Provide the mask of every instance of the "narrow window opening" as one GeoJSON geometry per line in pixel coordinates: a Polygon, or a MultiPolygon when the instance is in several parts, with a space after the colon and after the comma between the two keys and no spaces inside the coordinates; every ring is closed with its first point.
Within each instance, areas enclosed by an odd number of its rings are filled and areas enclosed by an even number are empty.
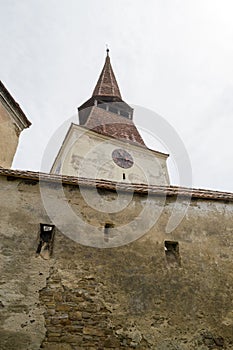
{"type": "Polygon", "coordinates": [[[109,242],[109,238],[111,237],[109,237],[111,232],[111,228],[115,227],[114,226],[112,223],[106,223],[104,227],[104,240],[105,242],[109,242]]]}
{"type": "Polygon", "coordinates": [[[42,224],[40,224],[40,228],[39,243],[37,248],[36,253],[43,257],[44,259],[48,259],[51,255],[53,246],[54,232],[54,225],[42,224]]]}
{"type": "Polygon", "coordinates": [[[123,173],[123,180],[127,179],[126,178],[125,173],[123,173]]]}
{"type": "Polygon", "coordinates": [[[116,114],[118,113],[118,111],[115,107],[109,106],[109,109],[108,110],[113,113],[116,114]]]}
{"type": "Polygon", "coordinates": [[[181,261],[179,251],[179,243],[176,241],[165,241],[164,244],[165,244],[164,246],[167,263],[170,265],[174,265],[179,266],[181,265],[181,261]]]}
{"type": "Polygon", "coordinates": [[[126,118],[129,118],[130,120],[129,113],[121,110],[120,113],[120,115],[126,118]]]}

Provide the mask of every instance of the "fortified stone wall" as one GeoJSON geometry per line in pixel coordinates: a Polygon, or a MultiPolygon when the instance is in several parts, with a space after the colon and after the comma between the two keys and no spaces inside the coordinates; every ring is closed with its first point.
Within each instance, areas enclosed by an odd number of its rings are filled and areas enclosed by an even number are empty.
{"type": "MultiPolygon", "coordinates": [[[[232,301],[233,289],[233,204],[222,200],[192,199],[185,218],[175,231],[169,234],[164,232],[175,201],[176,197],[167,197],[164,204],[157,195],[149,196],[151,217],[163,206],[163,211],[156,223],[144,236],[133,242],[120,247],[104,249],[81,245],[63,234],[73,231],[73,238],[84,238],[84,244],[94,233],[94,226],[103,236],[106,223],[116,226],[132,221],[141,213],[146,201],[146,195],[134,194],[126,208],[116,214],[99,212],[89,206],[83,198],[77,185],[64,185],[62,195],[58,184],[46,181],[39,186],[39,181],[14,177],[0,176],[0,245],[1,282],[0,289],[0,350],[37,350],[41,348],[48,350],[140,349],[183,350],[233,349],[233,305],[232,301]],[[44,250],[39,251],[41,232],[41,224],[55,224],[54,235],[46,255],[44,250]],[[76,225],[60,209],[64,203],[71,208],[73,213],[89,225],[76,225]],[[52,210],[49,218],[44,207],[52,204],[52,210]]],[[[116,192],[104,189],[97,191],[110,205],[116,197],[116,192]]],[[[90,188],[86,188],[86,193],[96,198],[96,192],[90,188]]],[[[111,242],[111,237],[104,237],[105,247],[111,242]]],[[[127,225],[125,234],[133,235],[127,225]]],[[[127,202],[127,196],[133,195],[129,193],[121,200],[127,202]]],[[[180,211],[184,205],[183,199],[179,205],[180,211]]],[[[100,239],[97,234],[96,243],[100,239]]]]}

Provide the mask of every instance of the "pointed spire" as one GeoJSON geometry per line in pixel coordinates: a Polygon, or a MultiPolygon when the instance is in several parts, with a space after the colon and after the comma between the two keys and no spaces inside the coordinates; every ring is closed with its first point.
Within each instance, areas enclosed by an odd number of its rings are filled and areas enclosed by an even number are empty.
{"type": "Polygon", "coordinates": [[[106,52],[107,52],[105,63],[95,88],[92,96],[95,97],[99,96],[110,97],[116,97],[122,99],[121,95],[115,76],[111,65],[109,53],[109,49],[107,48],[106,52]]]}

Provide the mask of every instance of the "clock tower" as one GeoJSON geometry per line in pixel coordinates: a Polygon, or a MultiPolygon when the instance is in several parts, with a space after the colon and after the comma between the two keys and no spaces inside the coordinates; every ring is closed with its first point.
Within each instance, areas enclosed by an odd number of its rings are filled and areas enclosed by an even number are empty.
{"type": "Polygon", "coordinates": [[[140,183],[154,185],[165,185],[169,184],[169,180],[166,162],[168,155],[148,148],[145,144],[138,130],[133,121],[133,108],[126,103],[122,98],[121,94],[111,63],[108,48],[104,65],[91,97],[78,108],[79,120],[79,125],[72,123],[51,169],[51,173],[89,178],[94,179],[101,179],[119,182],[123,182],[140,183]]]}

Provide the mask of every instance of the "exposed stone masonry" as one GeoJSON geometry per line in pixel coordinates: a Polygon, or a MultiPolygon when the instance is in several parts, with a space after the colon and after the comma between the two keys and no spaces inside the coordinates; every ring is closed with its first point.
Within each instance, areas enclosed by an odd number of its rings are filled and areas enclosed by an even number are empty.
{"type": "Polygon", "coordinates": [[[56,350],[87,349],[91,350],[114,349],[133,349],[135,348],[143,350],[146,342],[142,341],[142,337],[139,333],[132,330],[127,336],[121,327],[115,328],[112,323],[110,315],[112,311],[106,306],[98,291],[101,287],[93,276],[85,276],[77,282],[77,288],[71,289],[63,285],[60,277],[58,273],[53,271],[47,281],[47,286],[40,291],[40,301],[46,308],[44,315],[45,319],[46,335],[41,347],[46,350],[56,350]]]}

